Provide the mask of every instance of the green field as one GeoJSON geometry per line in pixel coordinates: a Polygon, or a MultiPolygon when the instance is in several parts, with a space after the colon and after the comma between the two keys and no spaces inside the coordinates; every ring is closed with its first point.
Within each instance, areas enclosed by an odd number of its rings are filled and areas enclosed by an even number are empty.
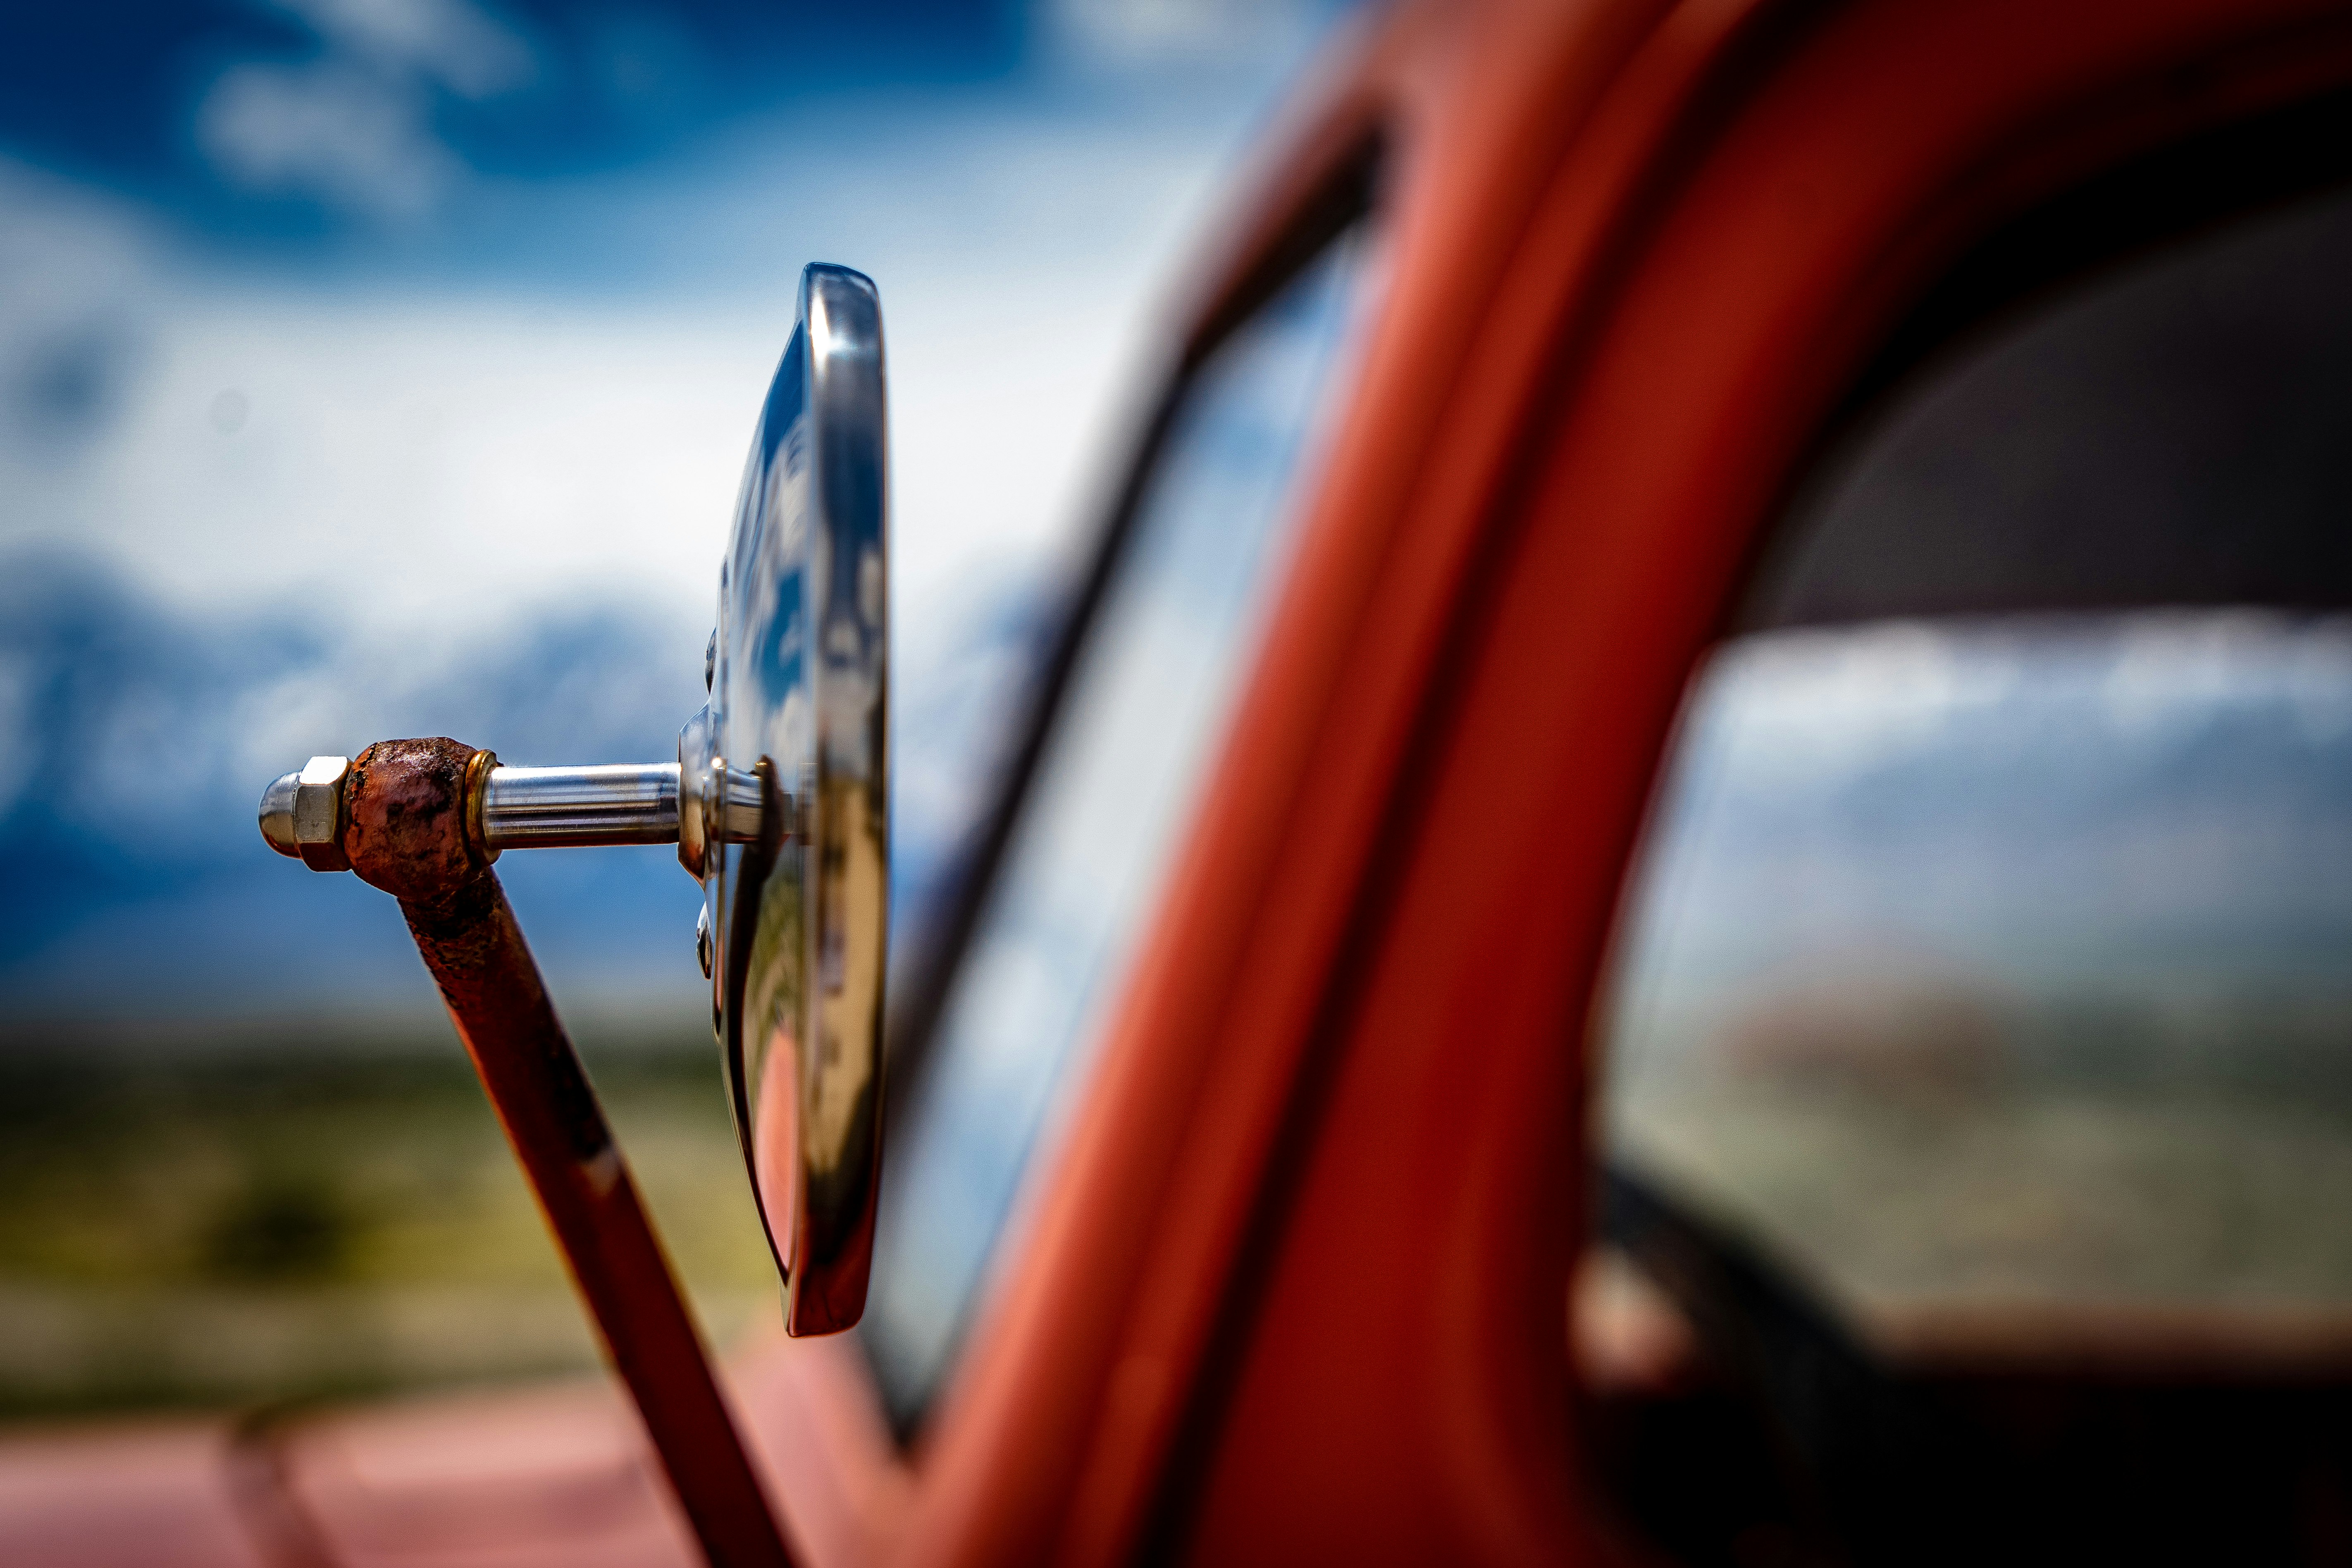
{"type": "Polygon", "coordinates": [[[2343,1307],[2352,1296],[2352,1111],[2329,1098],[2235,1089],[2010,1083],[1975,1092],[1913,1093],[1789,1077],[1756,1076],[1647,1085],[1613,1096],[1609,1121],[1613,1154],[1741,1233],[1852,1311],[1926,1303],[2013,1302],[2166,1303],[2181,1306],[2343,1307]]]}
{"type": "MultiPolygon", "coordinates": [[[[459,1048],[445,1029],[355,1046],[345,1040],[95,1051],[19,1038],[0,1054],[0,1416],[21,1419],[105,1411],[243,1406],[526,1377],[595,1366],[595,1348],[546,1232],[459,1048]]],[[[708,1333],[722,1345],[775,1310],[776,1292],[708,1038],[616,1040],[589,1053],[592,1073],[708,1333]]]]}

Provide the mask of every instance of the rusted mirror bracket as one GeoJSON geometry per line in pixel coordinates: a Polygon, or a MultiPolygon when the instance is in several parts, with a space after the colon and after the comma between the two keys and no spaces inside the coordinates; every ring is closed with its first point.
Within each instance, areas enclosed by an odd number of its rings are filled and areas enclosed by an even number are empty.
{"type": "MultiPolygon", "coordinates": [[[[610,1360],[632,1395],[677,1496],[712,1568],[785,1568],[793,1560],[729,1411],[673,1272],[580,1060],[558,1018],[490,861],[497,856],[483,829],[490,778],[496,756],[446,738],[379,742],[344,767],[326,757],[274,785],[263,806],[263,826],[274,844],[320,869],[348,868],[395,898],[600,1333],[610,1360]]],[[[675,837],[675,785],[668,805],[675,837]]]]}

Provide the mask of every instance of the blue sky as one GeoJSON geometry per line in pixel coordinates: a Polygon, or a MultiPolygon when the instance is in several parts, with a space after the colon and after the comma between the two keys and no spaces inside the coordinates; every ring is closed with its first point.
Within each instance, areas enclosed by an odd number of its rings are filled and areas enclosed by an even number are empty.
{"type": "Polygon", "coordinates": [[[833,5],[476,4],[471,0],[298,0],[286,4],[161,0],[86,7],[28,7],[11,20],[12,48],[0,71],[11,150],[21,157],[163,206],[217,236],[319,236],[353,216],[423,221],[473,179],[538,181],[675,155],[715,126],[795,98],[880,87],[940,87],[1003,80],[1032,66],[1038,32],[1053,33],[1064,17],[1000,3],[833,5]]]}
{"type": "MultiPolygon", "coordinates": [[[[809,259],[858,266],[882,286],[892,371],[901,843],[912,876],[935,864],[972,799],[1003,693],[1166,342],[1164,313],[1255,136],[1338,17],[1329,0],[1075,0],[1018,5],[587,6],[446,0],[261,1],[27,10],[0,61],[0,1016],[227,1018],[431,1005],[388,900],[268,857],[251,826],[260,784],[306,756],[403,732],[453,732],[521,763],[661,758],[695,703],[719,552],[751,425],[809,259]]],[[[501,867],[559,990],[580,1010],[693,1010],[692,886],[660,850],[508,858],[501,867]]]]}

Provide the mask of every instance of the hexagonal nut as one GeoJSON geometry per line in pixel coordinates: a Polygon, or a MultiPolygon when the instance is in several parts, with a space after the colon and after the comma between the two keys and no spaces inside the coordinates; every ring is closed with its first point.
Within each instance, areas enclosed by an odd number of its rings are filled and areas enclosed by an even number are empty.
{"type": "Polygon", "coordinates": [[[323,756],[312,758],[304,769],[280,776],[266,789],[259,806],[258,824],[265,840],[279,854],[300,858],[316,870],[340,870],[351,868],[341,845],[344,810],[341,792],[351,769],[348,758],[323,756]]]}

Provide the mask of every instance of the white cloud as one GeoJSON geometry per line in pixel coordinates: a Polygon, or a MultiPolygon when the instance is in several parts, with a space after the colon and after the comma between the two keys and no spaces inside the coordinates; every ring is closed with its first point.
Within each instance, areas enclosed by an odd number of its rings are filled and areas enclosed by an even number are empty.
{"type": "Polygon", "coordinates": [[[70,483],[74,460],[103,426],[137,365],[155,280],[152,241],[144,226],[113,203],[89,195],[51,177],[0,160],[0,459],[20,468],[7,500],[16,508],[37,507],[59,481],[70,483]]]}
{"type": "Polygon", "coordinates": [[[614,588],[674,605],[707,598],[751,417],[768,367],[741,350],[739,323],[688,312],[547,312],[497,300],[295,298],[207,290],[185,297],[154,340],[153,364],[83,488],[77,542],[99,548],[183,605],[222,607],[288,599],[373,626],[433,626],[508,614],[525,605],[614,588]],[[224,391],[243,398],[246,418],[227,430],[210,413],[224,391]]]}
{"type": "Polygon", "coordinates": [[[466,0],[281,0],[288,10],[303,18],[334,48],[387,72],[413,72],[465,97],[478,99],[526,85],[535,74],[536,63],[527,45],[466,0]]]}
{"type": "Polygon", "coordinates": [[[1326,0],[1041,0],[1034,17],[1046,48],[1063,63],[1117,71],[1292,59],[1318,35],[1333,5],[1326,0]]]}
{"type": "Polygon", "coordinates": [[[621,598],[670,619],[698,653],[751,422],[790,325],[799,265],[818,258],[860,266],[881,283],[890,353],[898,662],[903,694],[961,679],[975,619],[1023,599],[1058,569],[1113,470],[1161,324],[1152,304],[1207,204],[1223,146],[1184,127],[1059,121],[1021,103],[975,98],[918,115],[864,106],[893,132],[811,157],[822,117],[776,121],[698,169],[499,191],[501,212],[625,255],[670,247],[685,280],[667,289],[569,296],[532,286],[290,288],[281,277],[226,278],[110,234],[101,202],[72,225],[33,208],[33,236],[0,231],[0,248],[37,247],[58,278],[112,271],[100,300],[136,301],[146,321],[142,365],[73,468],[41,478],[25,455],[0,450],[0,552],[39,545],[100,552],[179,610],[200,616],[296,604],[371,638],[428,644],[587,598],[621,598]]]}
{"type": "Polygon", "coordinates": [[[2099,735],[2098,744],[2147,755],[2196,735],[2226,714],[2283,713],[2308,743],[2323,744],[2352,730],[2352,616],[2297,617],[2269,610],[2173,608],[2100,616],[1886,623],[1768,633],[1729,644],[1702,679],[1691,706],[1689,750],[1734,773],[1748,791],[1822,792],[1878,769],[1931,753],[1969,754],[1980,763],[2001,751],[2018,758],[2049,732],[2099,735]]]}
{"type": "Polygon", "coordinates": [[[255,192],[312,195],[346,213],[394,225],[413,224],[434,212],[466,177],[466,166],[441,141],[430,124],[434,89],[478,99],[524,85],[536,70],[527,46],[463,0],[287,0],[287,8],[313,26],[326,47],[319,59],[297,64],[249,63],[228,68],[215,81],[196,110],[197,144],[226,179],[255,192]]]}
{"type": "Polygon", "coordinates": [[[1697,710],[1702,727],[1722,730],[1717,742],[1730,747],[1743,775],[1761,784],[1806,788],[1880,765],[1938,742],[1960,712],[1990,709],[2013,693],[2021,674],[2017,649],[1927,623],[1896,621],[1848,628],[1784,632],[1732,644],[1707,675],[1697,710]]]}
{"type": "Polygon", "coordinates": [[[199,108],[195,129],[199,145],[223,175],[245,189],[269,194],[308,194],[352,215],[396,224],[413,223],[433,212],[463,175],[462,166],[428,128],[425,100],[413,87],[331,61],[304,67],[251,65],[233,68],[216,80],[199,108]]]}

